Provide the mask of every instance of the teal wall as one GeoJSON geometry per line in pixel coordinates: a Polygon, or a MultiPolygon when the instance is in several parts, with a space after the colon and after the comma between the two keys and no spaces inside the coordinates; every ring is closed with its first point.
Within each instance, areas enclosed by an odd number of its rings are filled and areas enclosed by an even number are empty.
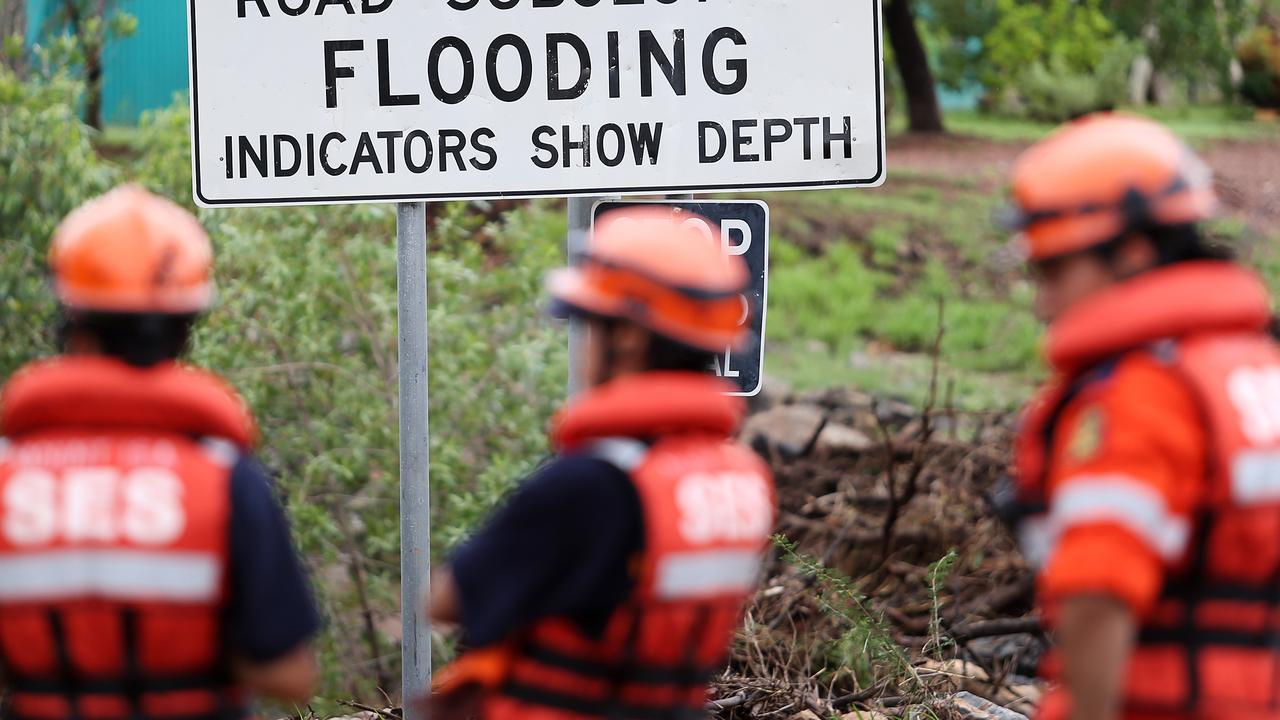
{"type": "MultiPolygon", "coordinates": [[[[103,108],[104,122],[117,125],[135,124],[143,111],[168,106],[177,92],[185,91],[188,84],[186,3],[181,0],[120,0],[119,7],[138,18],[138,32],[131,37],[110,43],[104,53],[105,66],[103,108]]],[[[48,19],[55,12],[57,0],[28,0],[28,44],[36,44],[48,27],[48,19]]]]}

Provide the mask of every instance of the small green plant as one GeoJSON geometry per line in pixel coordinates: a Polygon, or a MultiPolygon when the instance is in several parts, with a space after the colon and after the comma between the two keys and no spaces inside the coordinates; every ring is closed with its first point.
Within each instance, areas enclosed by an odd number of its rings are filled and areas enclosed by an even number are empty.
{"type": "Polygon", "coordinates": [[[957,565],[958,553],[953,547],[946,555],[930,565],[927,572],[931,610],[929,631],[931,636],[923,651],[927,653],[931,652],[940,660],[945,650],[953,644],[951,639],[945,636],[943,632],[941,616],[942,603],[941,592],[951,574],[957,565]]]}
{"type": "Polygon", "coordinates": [[[816,558],[800,552],[794,542],[782,535],[776,535],[773,542],[782,552],[783,561],[814,578],[820,605],[824,611],[841,620],[844,627],[842,634],[828,645],[826,654],[834,667],[850,669],[862,687],[869,686],[884,676],[904,677],[913,676],[911,662],[905,651],[895,642],[888,622],[881,613],[871,609],[866,598],[848,577],[826,566],[816,558]]]}

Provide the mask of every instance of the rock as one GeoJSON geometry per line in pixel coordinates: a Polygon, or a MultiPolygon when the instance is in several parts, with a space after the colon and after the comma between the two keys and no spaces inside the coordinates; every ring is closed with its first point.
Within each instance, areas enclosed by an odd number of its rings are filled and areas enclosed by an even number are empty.
{"type": "Polygon", "coordinates": [[[827,424],[818,435],[815,447],[818,451],[828,455],[853,454],[858,454],[866,452],[876,446],[876,442],[866,434],[861,431],[842,424],[827,424]]]}
{"type": "Polygon", "coordinates": [[[782,379],[766,374],[762,379],[760,392],[756,395],[746,399],[749,412],[754,413],[763,412],[785,403],[791,396],[793,391],[791,385],[782,379]]]}
{"type": "Polygon", "coordinates": [[[969,649],[979,661],[988,666],[998,666],[1011,667],[1015,673],[1029,677],[1036,675],[1041,657],[1046,649],[1046,644],[1043,639],[1031,634],[1010,635],[975,639],[968,642],[969,649]]]}
{"type": "MultiPolygon", "coordinates": [[[[1013,713],[1012,717],[1023,717],[1020,713],[1033,714],[1041,698],[1042,689],[1033,682],[1022,679],[1012,682],[1006,679],[1006,683],[996,688],[985,670],[976,664],[958,659],[943,661],[928,660],[918,665],[921,679],[942,678],[943,684],[940,689],[957,692],[957,696],[962,695],[971,696],[1005,711],[1013,713]]],[[[998,720],[1006,720],[1004,716],[973,715],[974,719],[992,717],[998,720]]]]}
{"type": "Polygon", "coordinates": [[[962,691],[953,695],[944,702],[946,706],[956,712],[958,717],[964,720],[1028,720],[1027,716],[1005,708],[968,692],[962,691]]]}
{"type": "Polygon", "coordinates": [[[900,427],[919,417],[919,410],[907,403],[890,399],[881,399],[875,405],[875,411],[881,421],[890,426],[900,427]]]}
{"type": "Polygon", "coordinates": [[[789,717],[789,720],[823,720],[818,715],[811,710],[806,709],[789,717]]]}
{"type": "Polygon", "coordinates": [[[825,421],[825,413],[820,407],[804,404],[779,406],[750,417],[741,431],[741,439],[759,452],[767,456],[771,451],[775,451],[785,458],[794,458],[804,454],[815,440],[825,421]]]}

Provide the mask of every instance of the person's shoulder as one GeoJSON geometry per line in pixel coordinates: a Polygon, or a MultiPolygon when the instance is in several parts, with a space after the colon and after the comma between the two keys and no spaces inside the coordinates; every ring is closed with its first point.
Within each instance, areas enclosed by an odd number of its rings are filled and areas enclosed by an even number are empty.
{"type": "Polygon", "coordinates": [[[1122,473],[1127,476],[1146,477],[1154,472],[1149,464],[1158,458],[1164,463],[1179,467],[1200,466],[1207,451],[1208,431],[1204,425],[1195,390],[1174,365],[1153,352],[1133,352],[1096,371],[1097,375],[1065,406],[1055,432],[1055,465],[1068,475],[1085,471],[1122,473]]]}
{"type": "Polygon", "coordinates": [[[1154,351],[1135,351],[1120,357],[1096,369],[1087,377],[1085,386],[1069,405],[1067,409],[1094,406],[1100,406],[1114,413],[1125,415],[1137,414],[1145,416],[1155,413],[1171,413],[1177,418],[1195,419],[1197,413],[1194,389],[1185,376],[1170,359],[1154,351]]]}
{"type": "Polygon", "coordinates": [[[521,495],[544,498],[566,495],[579,497],[618,493],[631,488],[630,478],[624,471],[606,459],[588,451],[572,453],[555,457],[533,473],[521,486],[521,495]]]}
{"type": "Polygon", "coordinates": [[[256,455],[247,451],[238,452],[230,464],[229,481],[233,492],[272,492],[274,485],[273,477],[256,455]]]}
{"type": "Polygon", "coordinates": [[[254,454],[246,452],[239,455],[231,466],[228,478],[228,486],[233,531],[243,531],[250,528],[252,532],[259,532],[264,524],[272,525],[281,512],[273,475],[254,454]]]}

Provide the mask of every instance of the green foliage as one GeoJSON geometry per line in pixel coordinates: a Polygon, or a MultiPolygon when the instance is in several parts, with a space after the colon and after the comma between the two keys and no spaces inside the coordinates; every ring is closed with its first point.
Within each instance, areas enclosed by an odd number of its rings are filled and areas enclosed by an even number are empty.
{"type": "Polygon", "coordinates": [[[957,564],[959,555],[953,547],[946,555],[930,565],[927,572],[930,602],[930,639],[924,650],[935,654],[936,659],[940,659],[946,648],[954,642],[943,635],[941,612],[943,601],[941,597],[942,591],[947,581],[957,564]]]}
{"type": "Polygon", "coordinates": [[[1035,120],[1058,123],[1092,112],[1114,108],[1123,102],[1127,93],[1125,82],[1129,65],[1134,57],[1127,43],[1118,40],[1108,50],[1101,63],[1093,72],[1072,70],[1061,57],[1051,58],[1047,64],[1039,62],[1033,63],[1018,79],[1019,96],[1026,116],[1035,120]]]}
{"type": "Polygon", "coordinates": [[[1280,108],[1280,34],[1268,27],[1258,27],[1239,46],[1237,56],[1243,71],[1240,93],[1243,98],[1256,106],[1266,108],[1280,108]]]}
{"type": "Polygon", "coordinates": [[[101,52],[109,40],[126,38],[136,34],[138,25],[137,18],[119,7],[119,0],[55,0],[55,11],[49,16],[45,34],[67,33],[76,40],[71,59],[75,64],[84,64],[89,54],[101,52]]]}
{"type": "Polygon", "coordinates": [[[60,66],[73,69],[80,74],[85,85],[84,110],[86,123],[96,128],[102,128],[101,108],[104,79],[103,55],[110,41],[132,36],[137,30],[137,19],[119,7],[119,0],[55,0],[54,12],[48,17],[44,33],[47,38],[52,38],[50,55],[60,66]]]}
{"type": "Polygon", "coordinates": [[[1044,3],[1015,0],[997,0],[999,19],[985,37],[994,76],[986,79],[993,85],[1001,78],[1015,77],[1034,64],[1059,64],[1067,71],[1084,72],[1097,67],[1113,38],[1113,27],[1100,7],[1100,0],[1052,0],[1044,3]]]}
{"type": "Polygon", "coordinates": [[[1117,27],[1126,37],[1142,41],[1146,53],[1152,60],[1156,68],[1170,76],[1180,78],[1192,85],[1205,81],[1215,83],[1228,93],[1230,84],[1229,68],[1235,42],[1249,28],[1257,14],[1257,0],[1108,0],[1108,13],[1117,27]]]}
{"type": "MultiPolygon", "coordinates": [[[[1225,140],[1255,141],[1274,140],[1277,136],[1277,128],[1271,124],[1255,121],[1250,108],[1238,106],[1203,106],[1193,107],[1127,109],[1150,117],[1164,124],[1180,137],[1196,145],[1225,140]]],[[[1006,116],[998,116],[977,112],[957,112],[947,114],[948,128],[959,134],[1006,142],[1033,142],[1044,137],[1054,129],[1057,123],[1006,116]]]]}
{"type": "Polygon", "coordinates": [[[0,38],[0,56],[11,63],[20,60],[25,51],[24,38],[19,34],[15,33],[0,38]]]}
{"type": "Polygon", "coordinates": [[[925,24],[925,37],[931,41],[930,46],[936,55],[936,76],[939,83],[953,90],[961,90],[990,79],[992,75],[983,38],[998,21],[1001,15],[996,0],[931,0],[921,6],[922,13],[927,11],[928,20],[925,24]]]}
{"type": "Polygon", "coordinates": [[[814,587],[823,611],[843,622],[844,631],[836,640],[826,644],[827,667],[845,669],[853,673],[862,687],[870,687],[877,679],[887,676],[912,677],[910,660],[903,649],[895,642],[891,625],[880,612],[872,610],[866,598],[849,578],[837,571],[826,567],[820,560],[798,551],[795,543],[784,536],[776,535],[773,544],[783,552],[783,561],[815,579],[814,587]]]}
{"type": "MultiPolygon", "coordinates": [[[[928,352],[937,331],[937,303],[940,298],[946,303],[947,332],[943,342],[943,357],[958,368],[987,371],[1027,370],[1037,363],[1036,344],[1039,334],[1037,323],[1022,306],[1029,298],[1021,298],[1016,305],[995,296],[971,296],[955,282],[951,271],[938,259],[927,262],[916,280],[904,290],[894,289],[898,281],[889,264],[883,270],[868,262],[856,244],[847,240],[832,242],[821,256],[812,256],[779,238],[772,243],[770,304],[785,309],[785,321],[779,313],[769,325],[770,343],[793,344],[818,341],[828,348],[845,355],[865,339],[877,339],[905,352],[928,352]]],[[[871,235],[882,243],[890,228],[882,225],[871,235]]],[[[883,246],[872,253],[883,257],[883,246]]]]}
{"type": "Polygon", "coordinates": [[[79,121],[75,109],[81,86],[63,72],[49,75],[34,72],[25,82],[0,64],[0,376],[6,376],[32,355],[51,350],[54,306],[45,284],[44,259],[49,239],[61,218],[78,204],[110,187],[117,174],[95,154],[92,146],[93,132],[79,121]]]}
{"type": "Polygon", "coordinates": [[[1127,98],[1129,69],[1139,53],[1138,45],[1119,36],[1096,0],[1078,3],[1061,0],[1044,3],[1026,3],[1019,0],[996,0],[1000,19],[985,37],[984,44],[988,51],[985,83],[995,91],[992,96],[1003,111],[1049,122],[1060,122],[1085,113],[1117,106],[1127,98]]]}
{"type": "MultiPolygon", "coordinates": [[[[1114,106],[1128,99],[1128,82],[1134,58],[1145,55],[1152,63],[1170,93],[1185,95],[1193,103],[1215,98],[1204,93],[1219,87],[1222,97],[1233,97],[1229,67],[1238,43],[1256,24],[1267,22],[1268,11],[1259,12],[1257,0],[949,0],[918,0],[939,81],[958,91],[980,84],[985,88],[984,108],[998,113],[1054,120],[1081,112],[1114,106]]],[[[1263,82],[1256,75],[1246,77],[1246,86],[1263,82]]]]}

